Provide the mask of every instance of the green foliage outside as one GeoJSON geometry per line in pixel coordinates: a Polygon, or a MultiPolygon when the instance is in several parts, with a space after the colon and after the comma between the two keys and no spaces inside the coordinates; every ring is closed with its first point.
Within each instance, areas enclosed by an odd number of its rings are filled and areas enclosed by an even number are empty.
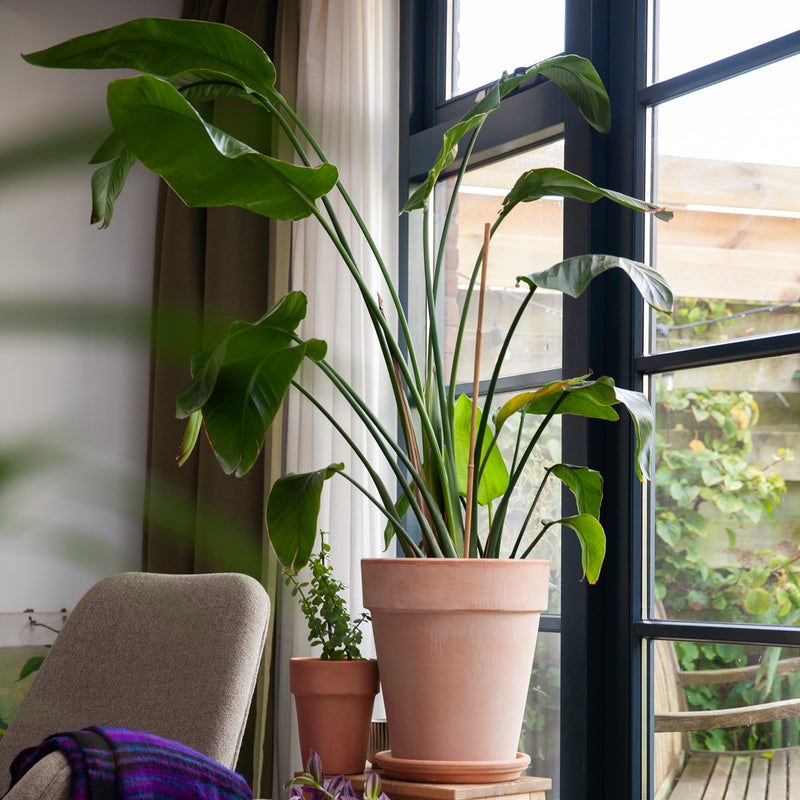
{"type": "Polygon", "coordinates": [[[322,646],[320,658],[324,660],[361,660],[360,647],[363,635],[361,625],[370,618],[366,611],[352,621],[342,593],[347,587],[334,578],[332,566],[327,559],[331,549],[321,533],[320,551],[310,557],[308,564],[311,574],[311,581],[300,581],[296,572],[288,568],[282,568],[286,584],[290,587],[292,596],[299,597],[300,606],[308,626],[308,640],[312,646],[322,646]]]}
{"type": "Polygon", "coordinates": [[[25,695],[36,673],[44,660],[49,645],[32,645],[0,648],[0,738],[1,740],[25,695]],[[24,662],[20,662],[20,657],[25,658],[24,662]]]}
{"type": "MultiPolygon", "coordinates": [[[[778,449],[767,463],[754,463],[753,434],[760,410],[751,393],[698,388],[662,391],[656,399],[658,420],[656,473],[654,482],[656,535],[655,560],[655,599],[663,603],[669,617],[767,624],[796,625],[800,619],[800,548],[797,541],[778,541],[779,536],[763,536],[763,549],[740,548],[736,533],[759,526],[767,532],[776,528],[771,518],[786,491],[786,484],[774,466],[793,457],[790,451],[778,449]],[[721,536],[727,547],[716,544],[721,536]]],[[[760,649],[725,644],[678,642],[674,647],[682,670],[720,669],[761,663],[757,680],[738,684],[685,687],[690,710],[726,708],[799,696],[800,676],[774,674],[777,659],[797,655],[795,651],[771,647],[763,657],[760,649]]],[[[691,746],[701,749],[766,749],[799,743],[800,723],[795,719],[746,728],[693,732],[691,746]]]]}

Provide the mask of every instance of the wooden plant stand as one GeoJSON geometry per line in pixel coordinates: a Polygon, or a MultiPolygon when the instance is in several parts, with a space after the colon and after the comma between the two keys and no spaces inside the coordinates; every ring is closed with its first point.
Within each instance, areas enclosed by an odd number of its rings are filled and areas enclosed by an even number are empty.
{"type": "MultiPolygon", "coordinates": [[[[462,784],[420,783],[386,778],[381,774],[382,790],[393,800],[487,800],[491,798],[503,798],[503,800],[546,800],[545,791],[551,789],[553,783],[549,778],[531,777],[521,777],[514,780],[496,783],[462,784]]],[[[363,788],[369,773],[350,776],[353,788],[360,792],[363,788]]]]}

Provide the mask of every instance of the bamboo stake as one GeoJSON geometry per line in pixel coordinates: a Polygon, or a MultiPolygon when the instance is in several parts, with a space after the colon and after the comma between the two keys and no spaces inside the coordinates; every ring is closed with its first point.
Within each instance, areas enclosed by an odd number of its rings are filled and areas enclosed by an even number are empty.
{"type": "Polygon", "coordinates": [[[478,400],[479,392],[481,350],[482,342],[482,327],[491,225],[486,222],[484,232],[483,256],[482,263],[474,360],[474,369],[471,419],[467,476],[466,514],[464,540],[464,556],[469,558],[472,518],[473,492],[473,485],[475,465],[475,455],[478,400]]]}

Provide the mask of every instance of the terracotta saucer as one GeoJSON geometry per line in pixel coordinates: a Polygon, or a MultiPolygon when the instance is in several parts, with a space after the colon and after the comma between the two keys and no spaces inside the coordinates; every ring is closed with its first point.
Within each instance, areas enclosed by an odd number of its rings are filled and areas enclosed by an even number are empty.
{"type": "Polygon", "coordinates": [[[375,754],[375,763],[390,778],[409,781],[441,783],[489,783],[510,780],[519,777],[521,773],[530,763],[530,756],[519,752],[511,761],[431,761],[393,758],[389,749],[375,754]]]}

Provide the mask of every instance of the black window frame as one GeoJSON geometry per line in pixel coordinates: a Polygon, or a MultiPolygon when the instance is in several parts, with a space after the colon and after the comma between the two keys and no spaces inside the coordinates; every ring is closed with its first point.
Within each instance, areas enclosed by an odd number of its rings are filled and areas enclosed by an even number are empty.
{"type": "MultiPolygon", "coordinates": [[[[563,426],[563,460],[587,464],[605,475],[603,522],[609,542],[601,580],[594,587],[580,581],[580,552],[574,537],[564,537],[562,547],[563,579],[561,616],[543,618],[541,627],[561,634],[562,674],[560,797],[564,800],[615,800],[653,795],[652,778],[642,766],[642,754],[652,750],[652,725],[642,713],[653,693],[641,675],[655,638],[798,647],[800,630],[770,626],[654,620],[648,586],[643,585],[643,560],[654,543],[642,537],[643,499],[634,471],[632,426],[568,419],[563,426]]],[[[566,0],[565,50],[589,57],[602,77],[612,101],[612,130],[603,136],[593,131],[550,83],[538,80],[522,87],[486,122],[475,163],[563,133],[565,141],[565,167],[603,186],[644,198],[647,185],[647,117],[650,107],[800,52],[800,30],[659,83],[647,84],[649,25],[647,0],[566,0]]],[[[609,374],[622,386],[641,390],[651,376],[668,371],[800,352],[800,331],[787,331],[719,344],[651,354],[642,353],[644,311],[635,291],[623,275],[608,274],[596,281],[580,299],[564,298],[563,374],[609,374]]],[[[400,207],[406,202],[409,183],[423,176],[438,151],[442,134],[472,103],[477,91],[449,101],[443,99],[446,0],[400,0],[400,207]]],[[[588,205],[566,200],[564,208],[565,256],[600,251],[645,261],[645,222],[640,216],[608,203],[588,205]]],[[[407,218],[402,217],[400,235],[401,289],[408,294],[407,218]]]]}

